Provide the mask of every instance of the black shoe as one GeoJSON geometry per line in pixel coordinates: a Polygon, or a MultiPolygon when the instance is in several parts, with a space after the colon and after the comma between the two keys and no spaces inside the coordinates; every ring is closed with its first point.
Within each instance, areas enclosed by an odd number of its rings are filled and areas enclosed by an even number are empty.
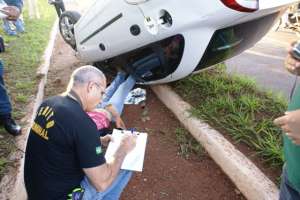
{"type": "Polygon", "coordinates": [[[22,127],[17,124],[16,123],[12,118],[7,118],[2,121],[2,122],[6,131],[10,134],[14,136],[16,136],[21,135],[22,131],[21,128],[22,127]]]}

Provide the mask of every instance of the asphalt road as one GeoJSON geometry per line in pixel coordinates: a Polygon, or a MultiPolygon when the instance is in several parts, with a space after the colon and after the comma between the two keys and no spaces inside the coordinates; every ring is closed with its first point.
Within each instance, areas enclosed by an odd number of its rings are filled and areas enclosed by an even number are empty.
{"type": "Polygon", "coordinates": [[[287,49],[290,43],[298,39],[294,32],[282,29],[276,32],[271,31],[259,42],[252,48],[248,50],[240,55],[233,58],[225,62],[227,66],[227,71],[230,73],[235,73],[245,75],[255,80],[259,87],[264,89],[273,91],[275,93],[279,93],[288,99],[296,77],[287,72],[284,68],[284,60],[287,54],[287,49]]]}

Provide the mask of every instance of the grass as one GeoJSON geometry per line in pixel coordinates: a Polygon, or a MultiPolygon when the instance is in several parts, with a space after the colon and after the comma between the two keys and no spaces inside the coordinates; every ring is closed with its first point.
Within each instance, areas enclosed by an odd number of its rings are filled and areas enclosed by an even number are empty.
{"type": "Polygon", "coordinates": [[[177,82],[173,85],[176,91],[181,94],[183,98],[194,107],[190,110],[191,115],[200,118],[219,130],[228,134],[237,142],[246,144],[254,150],[261,157],[268,163],[273,166],[280,166],[283,164],[282,141],[281,130],[272,123],[274,119],[284,113],[288,103],[282,98],[276,97],[269,92],[263,92],[257,89],[254,81],[248,78],[240,76],[230,76],[225,71],[225,65],[222,64],[213,69],[177,82]]]}
{"type": "MultiPolygon", "coordinates": [[[[0,139],[0,176],[1,178],[7,171],[7,167],[11,165],[14,165],[14,162],[11,160],[9,158],[10,153],[16,151],[17,149],[15,145],[13,137],[4,137],[0,139]]],[[[0,129],[0,134],[2,135],[5,131],[6,130],[0,129]]]]}
{"type": "MultiPolygon", "coordinates": [[[[39,0],[38,4],[41,15],[41,19],[29,19],[28,11],[26,7],[23,13],[25,24],[26,33],[18,35],[20,37],[6,36],[1,29],[0,35],[4,35],[4,39],[8,46],[7,51],[0,55],[4,62],[5,75],[5,79],[12,101],[14,109],[14,112],[24,113],[24,104],[28,104],[30,100],[28,97],[32,96],[36,90],[36,86],[38,79],[36,76],[36,71],[42,60],[42,56],[49,39],[50,31],[56,17],[54,9],[45,1],[39,0]]],[[[18,117],[23,117],[19,113],[18,117]]]]}
{"type": "Polygon", "coordinates": [[[188,159],[192,153],[198,156],[199,157],[203,156],[204,150],[202,146],[188,133],[188,131],[182,128],[176,128],[175,132],[176,136],[177,143],[178,143],[180,148],[179,150],[179,154],[185,158],[188,159]]]}
{"type": "MultiPolygon", "coordinates": [[[[5,42],[7,45],[5,53],[1,53],[0,57],[2,58],[4,65],[4,69],[5,73],[4,77],[5,81],[13,107],[13,118],[20,119],[25,116],[26,112],[25,107],[29,104],[32,99],[32,97],[36,92],[38,79],[36,76],[36,71],[42,61],[42,56],[49,39],[51,29],[56,18],[55,11],[52,6],[48,5],[47,1],[41,0],[37,0],[41,18],[39,19],[29,19],[27,7],[25,6],[23,11],[23,15],[25,23],[25,33],[21,34],[17,37],[13,36],[7,36],[0,27],[0,33],[3,37],[5,42]]],[[[4,137],[0,139],[0,179],[6,171],[5,169],[9,164],[7,157],[10,152],[14,151],[14,145],[13,138],[9,136],[4,131],[0,131],[0,135],[4,137]],[[7,148],[7,144],[10,144],[10,148],[7,148]]]]}

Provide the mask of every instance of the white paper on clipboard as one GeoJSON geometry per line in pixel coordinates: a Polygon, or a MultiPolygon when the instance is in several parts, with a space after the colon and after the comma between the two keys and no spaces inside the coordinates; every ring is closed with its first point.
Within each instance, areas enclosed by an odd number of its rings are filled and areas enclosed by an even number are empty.
{"type": "MultiPolygon", "coordinates": [[[[135,147],[125,158],[122,164],[121,169],[123,169],[133,171],[137,171],[141,172],[143,169],[143,167],[145,152],[147,140],[147,133],[144,133],[134,132],[137,136],[136,146],[135,147]]],[[[114,155],[120,144],[120,142],[125,132],[130,133],[132,132],[128,131],[114,129],[113,132],[112,136],[114,141],[109,143],[105,156],[106,160],[108,160],[112,159],[114,155]]]]}

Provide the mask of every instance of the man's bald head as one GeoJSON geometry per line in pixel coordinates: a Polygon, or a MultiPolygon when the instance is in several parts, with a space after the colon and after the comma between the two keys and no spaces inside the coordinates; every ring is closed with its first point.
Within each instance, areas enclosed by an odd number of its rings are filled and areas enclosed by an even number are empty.
{"type": "Polygon", "coordinates": [[[68,90],[75,87],[80,87],[89,82],[93,81],[97,81],[97,80],[101,82],[103,87],[105,87],[106,83],[106,78],[102,71],[95,67],[90,65],[86,65],[78,68],[72,73],[70,81],[68,86],[68,90]]]}
{"type": "Polygon", "coordinates": [[[103,93],[105,93],[106,83],[106,78],[104,74],[98,69],[95,67],[90,65],[86,65],[78,68],[72,73],[68,86],[67,91],[63,94],[68,94],[71,90],[77,94],[80,99],[81,102],[84,110],[87,111],[91,111],[96,108],[97,105],[102,101],[103,93]]]}

